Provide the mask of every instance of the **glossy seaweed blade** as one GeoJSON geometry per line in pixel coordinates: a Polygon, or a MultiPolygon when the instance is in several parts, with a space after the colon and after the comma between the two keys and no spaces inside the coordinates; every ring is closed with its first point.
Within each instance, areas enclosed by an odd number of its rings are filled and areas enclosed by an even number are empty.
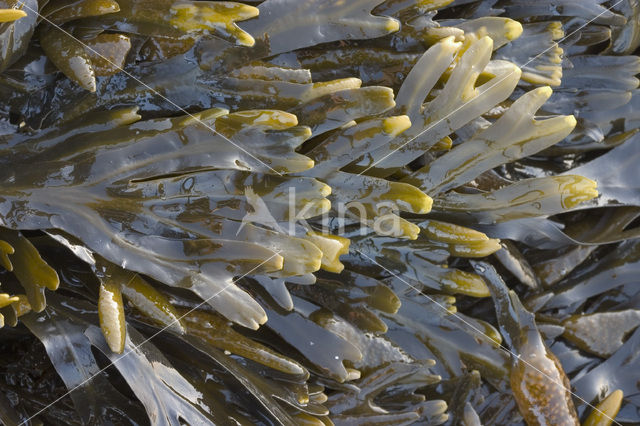
{"type": "MultiPolygon", "coordinates": [[[[11,213],[4,218],[6,225],[25,228],[57,228],[75,236],[108,260],[172,285],[190,288],[236,321],[253,328],[266,321],[264,311],[243,291],[231,284],[232,277],[249,273],[274,272],[283,268],[283,258],[256,229],[252,234],[240,231],[240,222],[250,210],[243,193],[248,187],[265,196],[288,184],[286,178],[252,176],[243,170],[266,173],[298,171],[312,165],[311,160],[291,150],[297,144],[281,146],[288,136],[287,129],[297,124],[293,115],[269,111],[223,115],[225,111],[213,110],[198,115],[225,135],[215,134],[191,117],[145,121],[87,135],[77,134],[73,140],[61,138],[24,143],[31,146],[18,155],[26,163],[36,158],[44,166],[37,174],[24,168],[22,177],[16,176],[14,191],[4,199],[11,213]],[[191,174],[178,179],[152,179],[165,174],[167,170],[173,170],[172,174],[191,174]],[[218,168],[228,172],[198,170],[218,168]],[[22,213],[14,208],[22,204],[22,213]],[[64,146],[55,144],[64,139],[64,146]],[[120,164],[115,169],[108,164],[120,164]]],[[[288,183],[295,185],[299,182],[316,194],[310,196],[322,201],[327,192],[322,185],[296,178],[288,183]]]]}

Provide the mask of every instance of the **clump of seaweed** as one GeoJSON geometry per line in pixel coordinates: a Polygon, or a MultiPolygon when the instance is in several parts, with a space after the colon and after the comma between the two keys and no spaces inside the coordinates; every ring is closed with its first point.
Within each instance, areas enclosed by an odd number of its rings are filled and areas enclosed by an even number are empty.
{"type": "Polygon", "coordinates": [[[271,0],[252,2],[161,0],[5,1],[0,9],[0,92],[6,100],[1,107],[0,260],[4,267],[0,305],[6,339],[2,349],[40,347],[22,363],[10,357],[0,365],[0,418],[6,425],[40,421],[50,424],[484,424],[604,424],[639,421],[638,351],[640,301],[634,281],[637,263],[636,119],[638,12],[635,2],[484,0],[271,0]],[[34,376],[50,384],[41,399],[34,397],[34,376]]]}

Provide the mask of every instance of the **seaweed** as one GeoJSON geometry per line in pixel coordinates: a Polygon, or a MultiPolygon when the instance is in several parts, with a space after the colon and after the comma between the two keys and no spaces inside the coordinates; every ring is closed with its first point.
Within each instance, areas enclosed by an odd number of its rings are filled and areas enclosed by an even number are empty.
{"type": "Polygon", "coordinates": [[[2,41],[2,47],[0,50],[0,71],[4,71],[21,57],[27,50],[29,46],[29,42],[35,30],[37,17],[34,13],[28,13],[32,10],[38,10],[38,4],[37,0],[30,0],[25,2],[20,3],[16,1],[2,2],[6,4],[7,8],[3,7],[2,22],[0,25],[0,38],[2,41]]]}
{"type": "Polygon", "coordinates": [[[635,284],[638,246],[637,153],[639,81],[637,5],[630,1],[413,0],[245,1],[52,0],[40,2],[4,2],[0,9],[0,92],[5,100],[0,107],[0,180],[0,309],[3,337],[0,367],[0,418],[4,423],[87,424],[578,424],[638,423],[638,350],[640,295],[635,284]]]}

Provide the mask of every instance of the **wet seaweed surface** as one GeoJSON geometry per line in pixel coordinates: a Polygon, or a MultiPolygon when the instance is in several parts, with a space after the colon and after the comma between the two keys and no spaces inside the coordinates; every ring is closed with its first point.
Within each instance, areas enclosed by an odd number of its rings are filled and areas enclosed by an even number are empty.
{"type": "Polygon", "coordinates": [[[7,425],[224,425],[604,425],[640,423],[640,173],[640,80],[640,6],[636,0],[271,0],[257,1],[123,0],[0,0],[0,354],[0,423],[7,425]]]}

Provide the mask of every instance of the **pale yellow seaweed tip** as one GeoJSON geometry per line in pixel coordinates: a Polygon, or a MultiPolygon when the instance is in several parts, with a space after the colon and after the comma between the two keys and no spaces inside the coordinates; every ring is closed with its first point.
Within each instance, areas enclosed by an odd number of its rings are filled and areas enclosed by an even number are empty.
{"type": "Polygon", "coordinates": [[[347,129],[356,125],[357,123],[356,121],[352,120],[346,123],[341,126],[340,125],[340,129],[347,129]]]}
{"type": "Polygon", "coordinates": [[[608,426],[612,424],[620,409],[624,395],[622,390],[618,389],[610,394],[598,404],[591,412],[583,424],[583,426],[608,426]]]}
{"type": "Polygon", "coordinates": [[[15,21],[22,18],[27,16],[27,13],[22,10],[14,9],[0,9],[0,23],[10,22],[15,21]]]}
{"type": "Polygon", "coordinates": [[[433,199],[429,196],[423,193],[421,193],[425,196],[422,197],[421,196],[417,205],[416,213],[419,214],[425,214],[430,212],[432,208],[433,203],[433,199]]]}
{"type": "Polygon", "coordinates": [[[622,390],[621,389],[617,389],[609,395],[606,399],[610,399],[611,403],[619,406],[624,396],[624,394],[622,390]]]}
{"type": "Polygon", "coordinates": [[[451,35],[441,39],[438,43],[444,47],[451,48],[455,48],[459,47],[462,43],[463,42],[456,41],[456,37],[452,35],[451,35]]]}
{"type": "Polygon", "coordinates": [[[358,78],[354,77],[348,77],[327,81],[313,83],[313,88],[318,90],[322,89],[322,94],[330,93],[336,91],[351,89],[356,89],[362,87],[362,80],[358,78]]]}
{"type": "Polygon", "coordinates": [[[601,402],[598,406],[601,410],[606,412],[610,418],[615,418],[617,414],[620,409],[624,395],[623,390],[617,389],[608,396],[601,402]]]}
{"type": "Polygon", "coordinates": [[[308,393],[300,393],[299,395],[298,393],[297,399],[298,403],[303,404],[308,404],[309,402],[309,397],[308,393]]]}
{"type": "Polygon", "coordinates": [[[514,75],[518,80],[522,78],[523,71],[522,70],[522,69],[514,64],[513,63],[513,68],[510,72],[510,74],[514,75]]]}
{"type": "Polygon", "coordinates": [[[321,251],[322,255],[318,260],[321,261],[317,269],[323,268],[321,269],[334,273],[339,273],[344,269],[344,265],[339,260],[340,256],[349,253],[350,239],[334,235],[325,235],[309,232],[307,235],[308,239],[313,243],[318,246],[321,251]]]}
{"type": "Polygon", "coordinates": [[[300,171],[308,170],[312,169],[315,165],[315,161],[314,160],[307,157],[306,156],[306,160],[302,162],[300,171]]]}
{"type": "Polygon", "coordinates": [[[322,269],[328,272],[339,274],[340,273],[344,270],[344,264],[336,260],[336,261],[330,264],[328,263],[322,265],[322,269]]]}
{"type": "Polygon", "coordinates": [[[274,115],[274,117],[279,123],[288,127],[292,127],[298,125],[299,121],[298,122],[298,117],[294,114],[283,111],[276,111],[274,115]]]}
{"type": "Polygon", "coordinates": [[[139,108],[137,105],[133,107],[115,111],[113,117],[115,121],[122,125],[132,124],[140,120],[142,116],[136,112],[138,112],[139,108]]]}
{"type": "Polygon", "coordinates": [[[395,19],[392,18],[388,19],[385,25],[385,30],[391,33],[393,32],[397,32],[400,28],[400,22],[395,19]]]}
{"type": "Polygon", "coordinates": [[[558,53],[558,50],[554,50],[555,55],[550,58],[549,57],[549,62],[558,66],[562,63],[562,59],[561,55],[564,53],[562,49],[558,49],[560,50],[558,53]]]}
{"type": "Polygon", "coordinates": [[[486,245],[489,250],[491,250],[491,253],[494,253],[502,249],[501,243],[500,239],[496,239],[492,238],[487,240],[486,245]]]}
{"type": "Polygon", "coordinates": [[[322,197],[326,197],[330,195],[332,192],[332,187],[324,183],[321,183],[322,187],[321,185],[319,192],[322,197]]]}
{"type": "Polygon", "coordinates": [[[351,368],[347,368],[347,379],[346,377],[345,381],[350,381],[357,380],[361,378],[361,373],[359,370],[351,368]]]}
{"type": "Polygon", "coordinates": [[[486,35],[480,38],[476,43],[481,49],[484,48],[484,49],[493,50],[493,45],[494,43],[492,38],[486,35]]]}
{"type": "Polygon", "coordinates": [[[82,87],[92,93],[96,92],[97,88],[97,85],[95,77],[88,80],[90,81],[81,82],[77,80],[76,80],[79,84],[82,87]]]}
{"type": "MultiPolygon", "coordinates": [[[[116,13],[121,11],[119,4],[117,2],[113,1],[111,4],[110,3],[106,9],[107,10],[111,12],[109,13],[116,13]]],[[[106,10],[105,13],[106,15],[106,10]]]]}
{"type": "Polygon", "coordinates": [[[240,31],[235,34],[237,39],[237,43],[242,46],[249,47],[253,47],[255,44],[255,39],[248,33],[244,31],[240,31]]]}
{"type": "Polygon", "coordinates": [[[598,191],[595,187],[591,188],[590,188],[583,191],[584,197],[587,199],[584,201],[587,201],[598,197],[599,196],[599,192],[598,191]]]}
{"type": "Polygon", "coordinates": [[[568,188],[568,194],[563,197],[562,202],[564,208],[571,209],[582,203],[598,197],[599,194],[597,190],[597,182],[582,176],[578,176],[576,181],[570,184],[568,188]]]}
{"type": "Polygon", "coordinates": [[[416,240],[420,233],[420,227],[412,223],[408,222],[407,225],[402,227],[402,229],[404,236],[408,238],[410,240],[416,240]]]}
{"type": "Polygon", "coordinates": [[[301,375],[305,373],[305,371],[300,365],[294,364],[291,366],[290,367],[290,371],[295,375],[301,375]]]}
{"type": "Polygon", "coordinates": [[[556,86],[560,85],[561,81],[559,79],[555,79],[553,75],[548,78],[534,73],[528,72],[522,72],[521,79],[533,84],[544,84],[556,86]]]}
{"type": "Polygon", "coordinates": [[[319,208],[321,212],[328,212],[331,208],[331,201],[325,198],[319,201],[319,208]]]}
{"type": "Polygon", "coordinates": [[[304,103],[316,98],[336,92],[344,90],[357,89],[362,86],[362,80],[354,77],[349,77],[326,81],[313,83],[310,89],[303,93],[300,98],[300,102],[304,103]]]}
{"type": "Polygon", "coordinates": [[[508,19],[505,23],[504,34],[507,39],[511,41],[516,39],[521,36],[522,32],[523,32],[523,28],[521,23],[515,20],[508,19]]]}
{"type": "Polygon", "coordinates": [[[552,95],[553,91],[552,88],[549,86],[545,86],[535,89],[536,90],[536,94],[541,97],[549,99],[548,98],[552,95]]]}
{"type": "Polygon", "coordinates": [[[283,269],[284,265],[284,258],[281,254],[275,253],[268,259],[264,261],[259,265],[261,270],[275,271],[279,271],[283,269]]]}
{"type": "Polygon", "coordinates": [[[548,29],[551,33],[552,39],[557,40],[563,38],[565,34],[561,23],[557,21],[554,21],[549,24],[548,29]]]}
{"type": "Polygon", "coordinates": [[[447,278],[453,282],[451,290],[457,293],[479,298],[490,297],[490,291],[484,280],[478,275],[457,270],[453,270],[447,274],[447,278]]]}
{"type": "Polygon", "coordinates": [[[382,123],[383,131],[393,137],[397,136],[411,127],[411,123],[410,118],[406,115],[399,115],[401,116],[396,116],[385,118],[382,123]]]}
{"type": "Polygon", "coordinates": [[[318,199],[308,200],[307,206],[311,208],[310,212],[311,216],[321,215],[327,212],[331,209],[331,201],[326,198],[318,199]]]}
{"type": "Polygon", "coordinates": [[[240,10],[238,14],[241,16],[241,20],[245,20],[257,17],[259,16],[260,12],[259,8],[252,6],[240,3],[237,5],[241,5],[240,10]]]}
{"type": "Polygon", "coordinates": [[[229,115],[230,110],[221,108],[213,108],[199,112],[187,115],[183,117],[183,119],[178,122],[180,125],[185,127],[197,123],[206,123],[212,120],[215,122],[216,119],[220,117],[229,115]]]}
{"type": "Polygon", "coordinates": [[[258,326],[255,328],[258,329],[259,327],[259,326],[264,324],[268,321],[268,317],[266,313],[264,313],[262,317],[258,320],[258,326]]]}
{"type": "MultiPolygon", "coordinates": [[[[310,262],[308,263],[309,267],[309,272],[314,272],[318,271],[322,268],[323,268],[322,260],[322,256],[318,256],[320,257],[315,258],[310,262]]],[[[334,271],[329,271],[332,272],[334,271]]]]}
{"type": "Polygon", "coordinates": [[[247,119],[250,124],[255,125],[269,126],[276,130],[282,130],[298,125],[298,120],[296,115],[285,111],[268,109],[257,109],[255,110],[251,110],[235,112],[229,115],[240,117],[247,119]]]}
{"type": "Polygon", "coordinates": [[[0,293],[0,307],[4,307],[9,305],[20,300],[19,297],[15,296],[10,296],[10,295],[6,293],[2,293],[1,295],[0,293]]]}
{"type": "Polygon", "coordinates": [[[392,88],[378,86],[377,89],[384,93],[384,100],[388,102],[387,107],[391,108],[396,106],[395,97],[394,93],[392,88]]]}
{"type": "Polygon", "coordinates": [[[126,331],[123,302],[120,290],[116,285],[110,284],[109,285],[101,284],[99,291],[98,306],[98,313],[99,321],[102,333],[108,346],[113,353],[119,354],[123,353],[125,347],[126,331]]]}
{"type": "Polygon", "coordinates": [[[334,259],[330,265],[324,265],[323,268],[329,272],[339,273],[343,271],[345,266],[340,261],[340,257],[345,254],[349,254],[350,240],[345,238],[341,239],[342,246],[337,252],[334,259]]]}
{"type": "Polygon", "coordinates": [[[577,125],[577,119],[572,115],[568,115],[567,117],[566,115],[565,121],[566,125],[572,129],[577,125]]]}
{"type": "Polygon", "coordinates": [[[449,151],[453,147],[453,143],[452,139],[448,136],[446,136],[431,147],[430,150],[436,152],[449,151]]]}
{"type": "Polygon", "coordinates": [[[268,319],[266,312],[260,308],[261,312],[257,313],[255,317],[249,318],[245,321],[240,324],[250,329],[255,330],[259,330],[260,326],[266,323],[268,319]]]}
{"type": "Polygon", "coordinates": [[[301,137],[305,138],[305,140],[312,136],[312,131],[310,127],[306,126],[301,126],[302,130],[303,129],[300,133],[301,133],[301,137]]]}
{"type": "Polygon", "coordinates": [[[477,242],[483,242],[489,240],[489,237],[483,233],[470,228],[463,227],[458,225],[453,225],[449,223],[437,221],[429,221],[425,229],[425,231],[438,241],[454,243],[477,242]]]}

